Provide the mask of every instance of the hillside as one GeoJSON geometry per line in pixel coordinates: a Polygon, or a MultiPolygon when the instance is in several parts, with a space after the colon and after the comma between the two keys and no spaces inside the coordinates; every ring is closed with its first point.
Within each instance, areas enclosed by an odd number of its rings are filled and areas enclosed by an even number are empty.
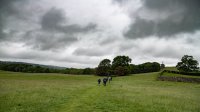
{"type": "Polygon", "coordinates": [[[6,61],[0,61],[0,65],[5,64],[20,64],[27,65],[38,66],[52,69],[65,69],[66,67],[55,66],[51,65],[45,65],[32,63],[22,62],[6,61]]]}

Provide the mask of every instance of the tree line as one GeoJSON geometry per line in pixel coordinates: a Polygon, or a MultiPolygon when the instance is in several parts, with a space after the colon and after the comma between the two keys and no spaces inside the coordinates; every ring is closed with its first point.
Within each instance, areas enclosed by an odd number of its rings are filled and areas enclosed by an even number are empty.
{"type": "Polygon", "coordinates": [[[37,73],[54,73],[73,74],[78,74],[76,75],[83,74],[93,75],[95,74],[101,76],[114,75],[118,76],[122,76],[130,74],[142,73],[155,72],[160,71],[161,68],[164,68],[165,65],[163,64],[160,65],[159,63],[155,62],[148,62],[141,64],[137,65],[131,64],[132,59],[127,56],[117,56],[113,59],[112,63],[110,59],[103,59],[96,68],[68,68],[60,67],[62,68],[56,67],[52,67],[44,65],[33,64],[29,63],[16,62],[12,62],[0,61],[0,70],[10,71],[17,72],[37,73]]]}
{"type": "Polygon", "coordinates": [[[96,75],[103,76],[111,75],[124,76],[129,74],[144,73],[152,72],[156,72],[161,71],[159,70],[165,66],[166,65],[162,64],[160,65],[159,63],[155,62],[148,62],[141,64],[138,65],[130,64],[132,60],[132,59],[127,56],[116,56],[113,60],[111,64],[111,60],[107,59],[104,59],[101,61],[96,69],[96,75]]]}

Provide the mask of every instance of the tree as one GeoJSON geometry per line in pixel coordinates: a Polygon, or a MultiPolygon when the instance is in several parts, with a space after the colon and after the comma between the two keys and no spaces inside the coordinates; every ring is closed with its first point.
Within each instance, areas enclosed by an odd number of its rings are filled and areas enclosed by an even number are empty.
{"type": "Polygon", "coordinates": [[[127,56],[116,56],[113,60],[112,64],[112,68],[114,71],[115,75],[117,75],[121,76],[126,75],[130,73],[130,69],[129,64],[131,63],[131,59],[127,56]]]}
{"type": "Polygon", "coordinates": [[[108,59],[103,59],[99,64],[97,68],[96,69],[96,74],[101,76],[105,76],[109,74],[111,67],[111,61],[108,59]]]}
{"type": "Polygon", "coordinates": [[[119,66],[117,67],[116,67],[114,71],[115,75],[122,76],[124,76],[128,74],[127,72],[128,72],[127,68],[125,67],[119,66]]]}
{"type": "Polygon", "coordinates": [[[185,55],[184,55],[181,60],[181,62],[178,62],[176,66],[179,71],[190,72],[197,71],[199,69],[198,66],[199,65],[198,61],[193,58],[193,56],[185,55]]]}
{"type": "Polygon", "coordinates": [[[108,59],[104,59],[99,63],[98,67],[102,67],[101,66],[110,68],[111,66],[111,61],[108,59]]]}
{"type": "Polygon", "coordinates": [[[152,65],[152,71],[150,72],[156,72],[160,71],[161,68],[159,63],[155,62],[153,62],[152,65]]]}
{"type": "Polygon", "coordinates": [[[94,72],[95,74],[94,69],[90,68],[87,68],[83,69],[83,74],[94,74],[94,72]]]}
{"type": "Polygon", "coordinates": [[[116,56],[113,60],[112,64],[112,68],[115,69],[117,67],[121,66],[122,67],[129,66],[129,63],[131,63],[131,59],[127,56],[116,56]]]}

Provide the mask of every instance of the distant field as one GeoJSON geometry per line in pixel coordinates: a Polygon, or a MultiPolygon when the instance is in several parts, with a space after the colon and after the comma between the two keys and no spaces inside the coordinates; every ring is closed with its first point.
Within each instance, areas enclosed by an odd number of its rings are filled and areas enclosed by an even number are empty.
{"type": "Polygon", "coordinates": [[[97,85],[98,76],[69,75],[57,74],[42,74],[20,73],[6,72],[0,71],[0,112],[200,112],[200,84],[188,83],[176,82],[160,81],[156,81],[157,73],[137,74],[129,76],[119,77],[114,77],[112,82],[106,87],[97,85]]]}
{"type": "Polygon", "coordinates": [[[179,70],[175,67],[165,67],[164,70],[169,70],[173,71],[177,71],[179,70]]]}

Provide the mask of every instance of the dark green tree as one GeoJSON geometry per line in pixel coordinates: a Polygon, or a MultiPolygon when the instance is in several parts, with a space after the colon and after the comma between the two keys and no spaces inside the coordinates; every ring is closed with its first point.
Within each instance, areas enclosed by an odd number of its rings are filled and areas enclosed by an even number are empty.
{"type": "Polygon", "coordinates": [[[104,76],[108,75],[111,69],[111,61],[108,59],[103,59],[99,64],[97,68],[96,69],[96,73],[97,75],[104,76]]]}
{"type": "Polygon", "coordinates": [[[115,75],[117,75],[121,76],[129,74],[131,70],[130,69],[129,65],[131,62],[131,58],[130,58],[127,56],[116,56],[113,60],[112,64],[112,68],[114,71],[115,75]]]}
{"type": "Polygon", "coordinates": [[[111,66],[111,61],[108,59],[104,59],[99,63],[98,67],[100,67],[101,66],[110,68],[111,66]]]}
{"type": "Polygon", "coordinates": [[[193,72],[198,70],[199,69],[198,65],[199,65],[198,61],[193,58],[193,56],[185,55],[184,55],[181,60],[181,62],[178,62],[176,66],[179,71],[188,72],[193,72]]]}
{"type": "Polygon", "coordinates": [[[90,68],[86,68],[84,69],[83,70],[83,74],[95,74],[95,73],[94,69],[90,68]]]}
{"type": "Polygon", "coordinates": [[[113,60],[112,64],[112,68],[115,69],[117,67],[121,66],[122,67],[129,66],[129,65],[131,62],[132,61],[131,58],[130,58],[127,56],[116,56],[113,60]]]}
{"type": "Polygon", "coordinates": [[[120,76],[124,76],[128,74],[128,68],[126,67],[119,66],[115,68],[114,73],[115,75],[120,76]]]}

